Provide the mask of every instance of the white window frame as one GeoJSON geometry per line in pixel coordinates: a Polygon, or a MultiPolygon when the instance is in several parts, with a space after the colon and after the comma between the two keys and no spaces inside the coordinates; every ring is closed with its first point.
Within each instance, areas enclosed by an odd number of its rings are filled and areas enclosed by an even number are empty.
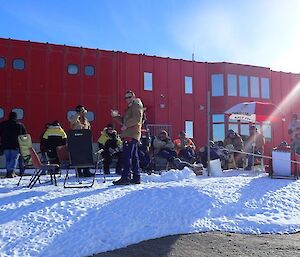
{"type": "Polygon", "coordinates": [[[150,72],[144,72],[144,90],[147,91],[152,91],[153,89],[153,74],[150,72]]]}
{"type": "Polygon", "coordinates": [[[193,121],[187,120],[185,122],[185,131],[188,138],[194,138],[193,133],[193,121]]]}
{"type": "Polygon", "coordinates": [[[193,78],[190,76],[185,76],[185,94],[192,94],[193,92],[193,78]]]}

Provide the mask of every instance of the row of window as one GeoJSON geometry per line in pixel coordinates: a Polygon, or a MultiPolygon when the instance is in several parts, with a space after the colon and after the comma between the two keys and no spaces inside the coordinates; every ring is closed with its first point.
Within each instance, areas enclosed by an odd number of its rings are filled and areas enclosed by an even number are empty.
{"type": "MultiPolygon", "coordinates": [[[[227,74],[227,95],[230,96],[250,97],[257,98],[270,99],[270,82],[269,78],[261,77],[261,78],[254,76],[239,75],[233,74],[227,74]]],[[[211,78],[212,84],[212,96],[224,96],[225,87],[224,86],[224,74],[213,74],[211,78]]]]}
{"type": "MultiPolygon", "coordinates": [[[[228,74],[227,77],[227,96],[233,96],[248,97],[270,99],[270,82],[269,78],[261,78],[253,76],[248,77],[244,75],[228,74]]],[[[213,74],[211,79],[212,81],[212,96],[224,96],[224,74],[213,74]]],[[[148,72],[144,72],[144,90],[149,91],[153,91],[153,86],[152,73],[148,72]]],[[[185,90],[185,94],[193,94],[193,78],[190,76],[185,76],[184,79],[185,90]]]]}
{"type": "MultiPolygon", "coordinates": [[[[225,129],[225,115],[223,114],[213,114],[212,117],[212,130],[213,136],[212,134],[213,141],[217,142],[218,141],[224,141],[226,135],[225,131],[227,131],[230,129],[234,130],[236,133],[240,134],[243,138],[247,138],[249,135],[250,124],[245,122],[239,122],[235,120],[228,120],[228,126],[226,130],[225,129]]],[[[260,124],[255,124],[255,125],[258,129],[264,136],[267,140],[271,140],[272,136],[272,131],[271,124],[266,122],[264,122],[260,124]]],[[[193,125],[193,121],[185,121],[185,131],[187,135],[189,138],[193,138],[193,132],[194,130],[193,125]]]]}
{"type": "MultiPolygon", "coordinates": [[[[213,141],[223,141],[226,135],[225,132],[225,115],[223,114],[213,114],[212,117],[212,123],[213,141]]],[[[234,130],[236,132],[242,136],[245,137],[249,136],[249,125],[253,125],[246,122],[239,122],[235,120],[230,120],[229,118],[228,123],[228,127],[226,131],[230,129],[234,130]]],[[[267,140],[270,140],[272,137],[272,131],[271,124],[268,122],[264,122],[260,124],[255,124],[256,128],[257,127],[267,140]]]]}
{"type": "MultiPolygon", "coordinates": [[[[249,96],[255,98],[260,98],[270,99],[270,83],[269,78],[260,78],[260,84],[259,81],[259,77],[250,76],[250,82],[248,76],[243,75],[227,74],[227,96],[234,96],[247,97],[249,96]],[[249,89],[248,84],[250,84],[250,94],[249,89]]],[[[212,96],[224,96],[224,74],[213,74],[211,80],[212,78],[212,96]]],[[[144,90],[149,91],[153,91],[153,74],[150,72],[144,72],[144,90]]],[[[193,80],[191,76],[184,76],[185,94],[193,94],[193,80]]],[[[14,70],[25,70],[25,61],[22,59],[14,59],[12,64],[14,70]]],[[[73,75],[79,74],[80,70],[78,64],[68,64],[67,69],[68,74],[73,75]]],[[[84,65],[84,74],[87,76],[95,76],[95,67],[92,65],[84,65]]],[[[0,69],[6,67],[6,61],[4,57],[0,57],[0,69]]]]}
{"type": "MultiPolygon", "coordinates": [[[[18,120],[22,120],[24,117],[24,110],[21,108],[15,108],[11,110],[17,113],[17,118],[18,120]]],[[[90,111],[88,111],[85,116],[86,116],[87,119],[91,122],[95,120],[95,113],[90,111]]],[[[0,119],[4,118],[5,115],[4,110],[3,108],[0,108],[0,119]]],[[[73,111],[68,111],[67,113],[67,117],[69,117],[75,114],[75,111],[71,110],[73,111]]]]}
{"type": "MultiPolygon", "coordinates": [[[[24,70],[25,68],[25,62],[23,59],[17,58],[15,59],[13,59],[12,65],[13,69],[18,70],[24,70]]],[[[68,74],[73,75],[75,75],[79,73],[79,66],[76,64],[68,64],[67,69],[68,74]]],[[[85,65],[84,68],[84,74],[87,76],[94,76],[95,74],[95,67],[92,65],[85,65]]],[[[0,70],[2,67],[2,69],[6,67],[6,60],[4,57],[0,57],[0,70]]]]}
{"type": "MultiPolygon", "coordinates": [[[[15,59],[14,59],[12,63],[13,69],[18,70],[24,70],[25,68],[25,61],[23,59],[17,58],[15,59]]],[[[0,69],[6,67],[6,61],[4,57],[0,57],[0,69]]]]}
{"type": "MultiPolygon", "coordinates": [[[[152,91],[153,89],[153,81],[152,77],[153,77],[151,72],[144,72],[144,90],[147,91],[152,91]]],[[[184,77],[185,81],[185,94],[191,94],[193,93],[193,89],[192,84],[193,84],[192,77],[190,76],[186,76],[184,77]]]]}

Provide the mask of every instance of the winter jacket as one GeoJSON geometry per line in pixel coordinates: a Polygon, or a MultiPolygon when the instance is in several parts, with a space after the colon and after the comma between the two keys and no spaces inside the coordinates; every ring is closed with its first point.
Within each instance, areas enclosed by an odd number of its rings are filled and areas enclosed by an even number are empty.
{"type": "Polygon", "coordinates": [[[116,130],[113,130],[112,133],[108,133],[107,131],[108,131],[106,127],[101,133],[101,134],[98,140],[99,148],[102,148],[109,147],[113,149],[114,149],[121,146],[122,144],[122,142],[116,130]]]}
{"type": "Polygon", "coordinates": [[[91,129],[91,126],[87,118],[86,117],[82,117],[84,118],[84,122],[82,124],[80,121],[80,115],[81,114],[77,113],[68,118],[72,130],[81,129],[91,129]]]}
{"type": "Polygon", "coordinates": [[[43,142],[49,158],[57,158],[56,147],[58,146],[65,145],[66,143],[67,136],[65,132],[60,125],[50,125],[44,133],[43,138],[43,142]]]}
{"type": "Polygon", "coordinates": [[[174,145],[172,141],[168,138],[166,139],[168,140],[162,140],[158,137],[155,137],[154,141],[153,142],[153,149],[154,155],[157,155],[160,150],[164,149],[164,148],[173,150],[174,149],[174,145]]]}
{"type": "Polygon", "coordinates": [[[177,155],[179,154],[180,150],[185,149],[183,148],[188,147],[192,149],[193,150],[195,150],[196,147],[192,140],[189,138],[183,138],[185,139],[177,138],[179,139],[174,140],[175,149],[177,153],[177,155]]]}
{"type": "Polygon", "coordinates": [[[126,128],[126,129],[122,131],[121,137],[124,138],[133,138],[140,141],[141,135],[142,120],[143,114],[143,105],[141,100],[137,98],[135,98],[128,106],[128,107],[123,117],[120,116],[114,117],[119,123],[127,127],[126,128]]]}
{"type": "Polygon", "coordinates": [[[0,132],[1,142],[3,150],[14,149],[19,149],[18,136],[22,135],[27,133],[25,128],[23,124],[18,122],[14,119],[9,119],[0,123],[0,132]]]}
{"type": "Polygon", "coordinates": [[[229,135],[225,138],[224,143],[224,147],[225,147],[230,144],[234,146],[234,150],[241,151],[243,150],[244,146],[243,141],[240,135],[239,135],[235,133],[234,139],[233,137],[232,139],[229,135]]]}

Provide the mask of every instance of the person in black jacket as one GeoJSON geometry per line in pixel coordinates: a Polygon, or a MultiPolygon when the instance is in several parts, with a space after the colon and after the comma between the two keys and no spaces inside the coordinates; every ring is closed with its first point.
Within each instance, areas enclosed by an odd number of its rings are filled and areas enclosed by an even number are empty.
{"type": "Polygon", "coordinates": [[[7,172],[6,176],[7,178],[11,178],[15,177],[15,171],[20,154],[19,150],[18,137],[19,135],[26,134],[26,130],[23,124],[17,122],[17,113],[12,111],[9,115],[9,119],[0,123],[0,133],[2,148],[3,148],[6,161],[6,168],[7,172]]]}

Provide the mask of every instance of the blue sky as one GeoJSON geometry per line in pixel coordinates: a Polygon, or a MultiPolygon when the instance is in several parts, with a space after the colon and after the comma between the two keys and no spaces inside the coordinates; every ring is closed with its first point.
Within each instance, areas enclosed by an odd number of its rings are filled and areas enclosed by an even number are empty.
{"type": "Polygon", "coordinates": [[[0,0],[0,37],[70,45],[129,52],[186,59],[191,59],[193,52],[196,61],[217,62],[231,62],[269,67],[274,70],[300,73],[300,1],[296,0],[165,0],[51,0],[47,1],[39,0],[0,0]]]}

